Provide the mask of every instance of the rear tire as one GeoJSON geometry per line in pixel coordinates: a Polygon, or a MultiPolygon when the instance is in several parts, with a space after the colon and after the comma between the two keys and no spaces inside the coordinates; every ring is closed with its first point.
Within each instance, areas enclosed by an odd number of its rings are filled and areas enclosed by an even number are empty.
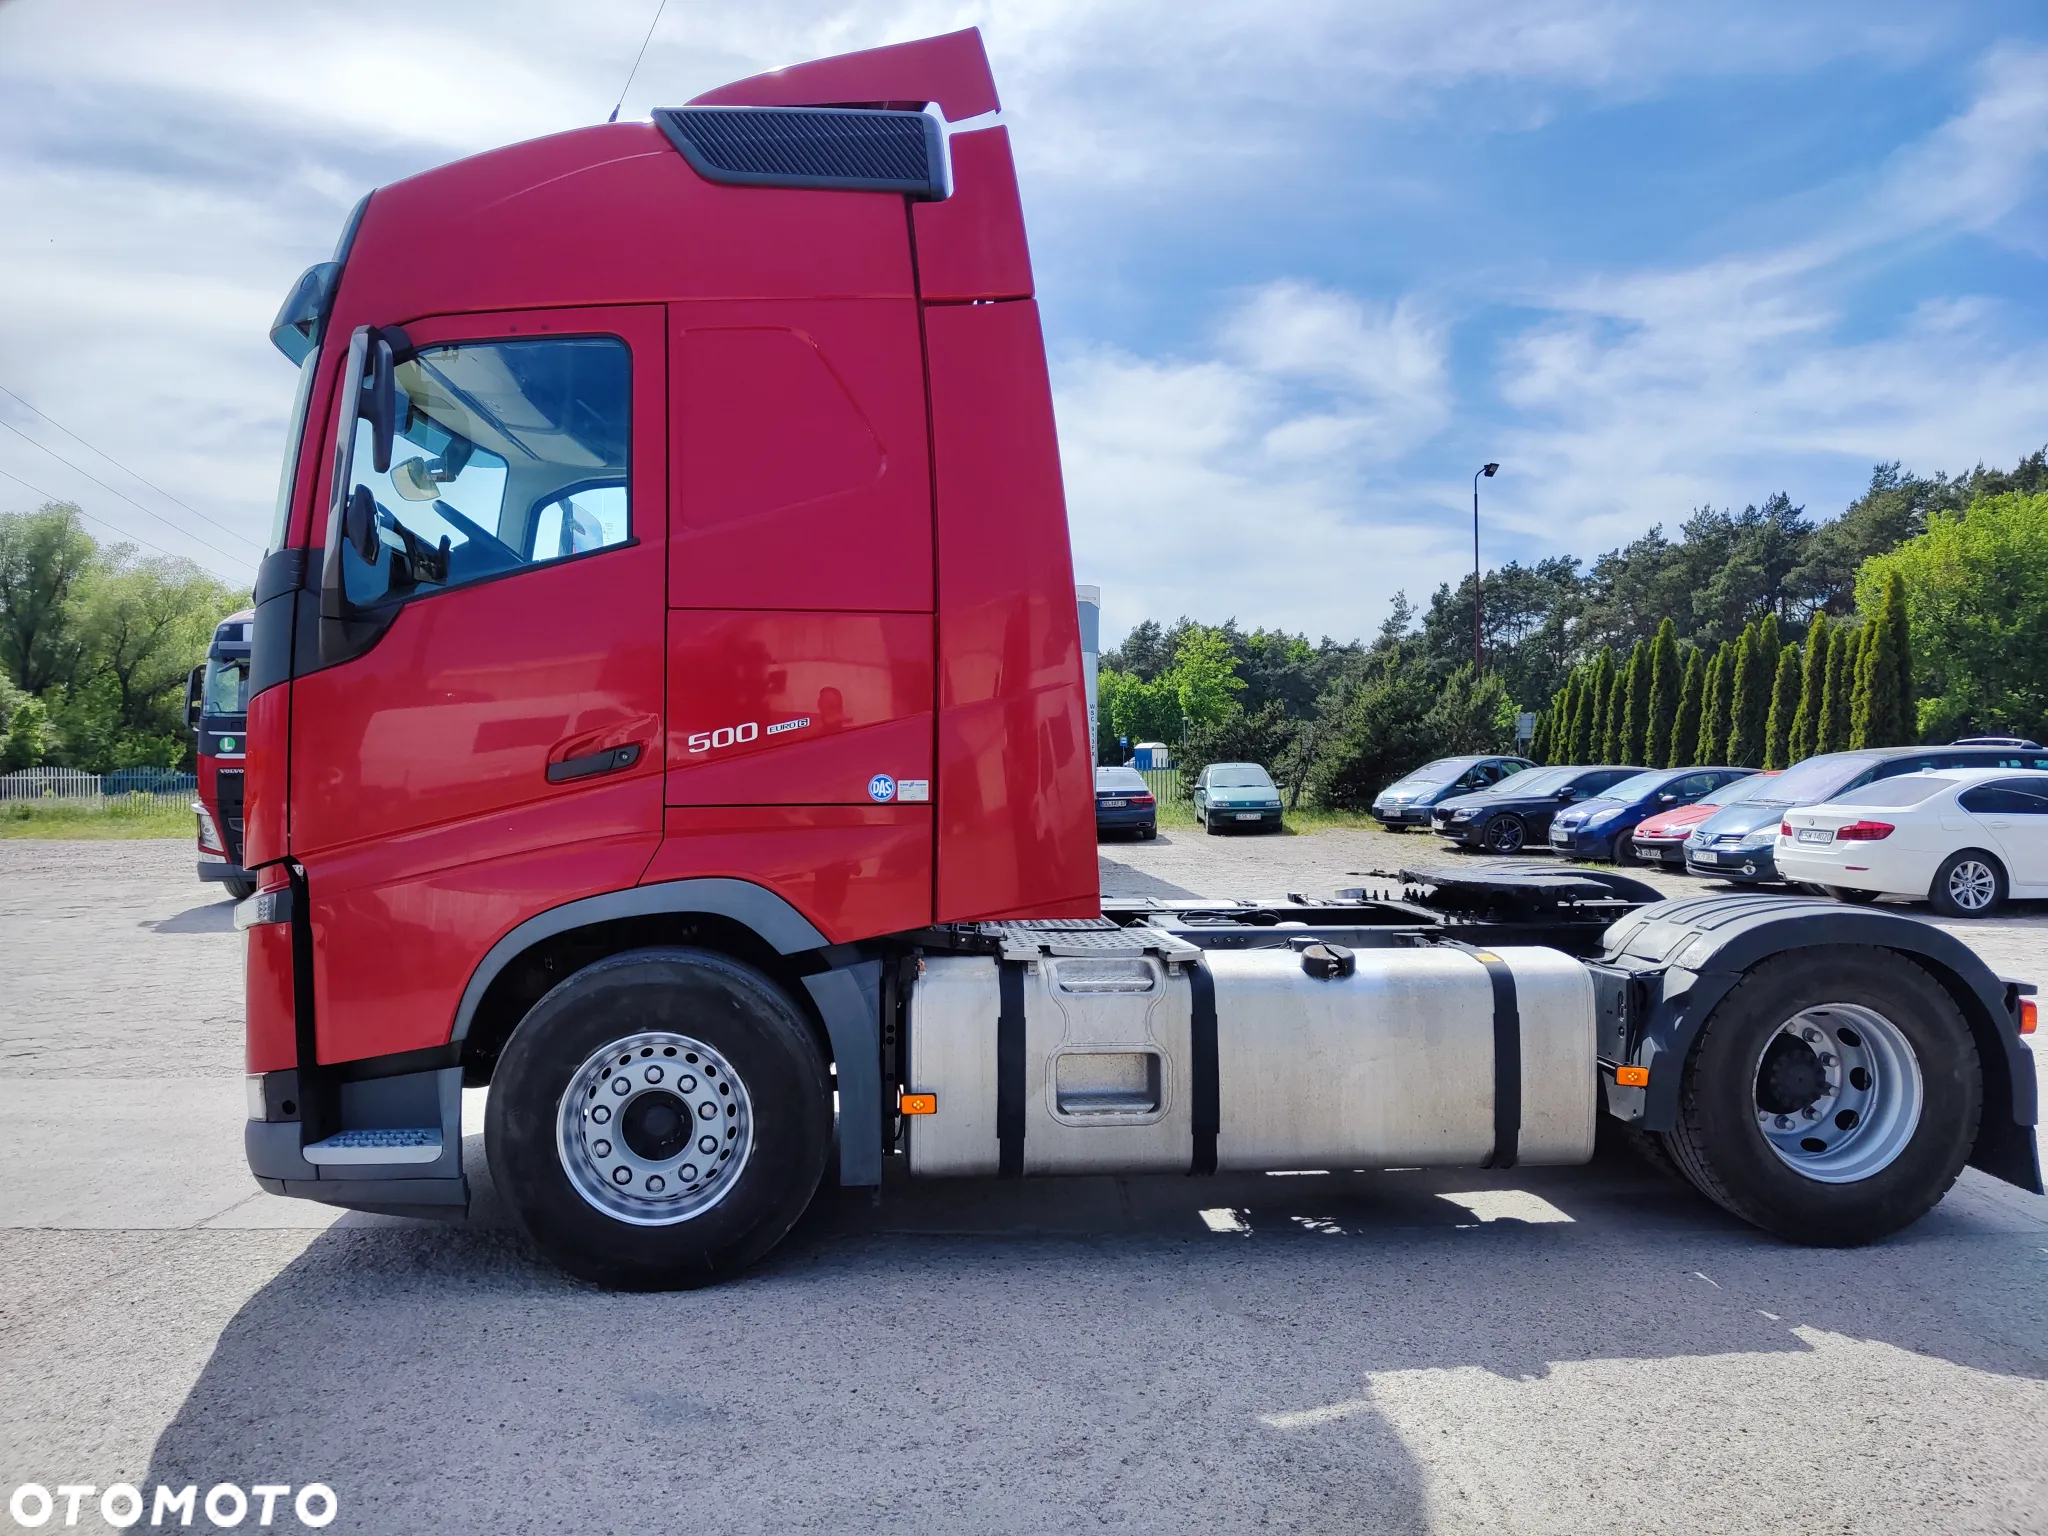
{"type": "Polygon", "coordinates": [[[2005,869],[1997,858],[1984,850],[1964,849],[1950,856],[1937,870],[1930,887],[1929,903],[1937,913],[1946,917],[1975,919],[1991,916],[2005,903],[2009,887],[2005,869]]]}
{"type": "Polygon", "coordinates": [[[1677,1127],[1660,1138],[1675,1164],[1704,1195],[1747,1222],[1790,1241],[1817,1246],[1855,1246],[1882,1239],[1910,1225],[1937,1203],[1956,1180],[1974,1143],[1982,1107],[1981,1067],[1970,1029],[1947,992],[1919,965],[1885,950],[1862,946],[1810,950],[1765,961],[1740,981],[1709,1017],[1686,1064],[1677,1127]],[[1812,1119],[1794,1102],[1819,1087],[1807,1104],[1822,1111],[1812,1119]]]}
{"type": "Polygon", "coordinates": [[[1139,833],[1140,840],[1150,841],[1155,839],[1157,835],[1157,828],[1155,824],[1145,826],[1139,833]]]}
{"type": "Polygon", "coordinates": [[[486,1150],[493,1177],[524,1230],[548,1259],[580,1278],[622,1290],[702,1287],[739,1272],[771,1249],[799,1218],[819,1186],[833,1138],[831,1087],[822,1052],[793,1000],[767,976],[724,955],[700,949],[660,948],[617,955],[574,974],[549,992],[515,1029],[497,1065],[486,1113],[486,1150]]]}
{"type": "Polygon", "coordinates": [[[1823,886],[1822,890],[1835,900],[1854,905],[1869,905],[1878,902],[1881,893],[1876,891],[1836,886],[1823,886]]]}

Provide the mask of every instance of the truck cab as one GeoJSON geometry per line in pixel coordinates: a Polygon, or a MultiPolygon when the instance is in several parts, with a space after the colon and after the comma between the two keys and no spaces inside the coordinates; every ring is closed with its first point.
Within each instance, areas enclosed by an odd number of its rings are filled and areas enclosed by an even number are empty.
{"type": "Polygon", "coordinates": [[[195,755],[198,876],[202,881],[219,882],[238,901],[254,894],[258,884],[244,866],[243,844],[248,686],[254,609],[232,614],[217,625],[205,662],[188,676],[186,721],[195,734],[195,755]]]}

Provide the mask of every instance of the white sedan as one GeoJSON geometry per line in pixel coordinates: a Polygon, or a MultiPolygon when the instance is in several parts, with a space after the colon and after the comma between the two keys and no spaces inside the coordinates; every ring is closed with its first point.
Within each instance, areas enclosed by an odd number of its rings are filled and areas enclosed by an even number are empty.
{"type": "Polygon", "coordinates": [[[1785,811],[1775,847],[1777,870],[1788,881],[1820,887],[1842,900],[1867,902],[1887,893],[1924,898],[1941,914],[1953,917],[1987,917],[2009,897],[2048,897],[2048,772],[1992,767],[1921,772],[1877,780],[1820,805],[1785,811]]]}

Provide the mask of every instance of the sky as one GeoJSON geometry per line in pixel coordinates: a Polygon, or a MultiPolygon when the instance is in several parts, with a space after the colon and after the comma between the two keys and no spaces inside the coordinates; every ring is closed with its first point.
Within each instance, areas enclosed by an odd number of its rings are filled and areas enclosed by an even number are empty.
{"type": "MultiPolygon", "coordinates": [[[[791,61],[980,25],[1017,156],[1053,375],[1078,580],[1103,587],[1105,642],[1142,618],[1192,617],[1347,638],[1375,632],[1397,590],[1418,600],[1470,568],[1472,471],[1498,460],[1480,505],[1484,562],[1595,555],[1704,505],[1741,507],[1782,489],[1817,518],[1836,515],[1886,460],[1925,473],[2012,462],[2048,441],[2048,14],[2038,4],[1619,0],[1038,0],[668,1],[623,104],[622,119],[791,61]]],[[[369,188],[494,145],[604,120],[655,12],[655,0],[353,0],[353,4],[0,0],[0,512],[74,499],[94,530],[249,581],[268,529],[294,375],[265,334],[292,279],[329,253],[348,209],[369,188]]]]}

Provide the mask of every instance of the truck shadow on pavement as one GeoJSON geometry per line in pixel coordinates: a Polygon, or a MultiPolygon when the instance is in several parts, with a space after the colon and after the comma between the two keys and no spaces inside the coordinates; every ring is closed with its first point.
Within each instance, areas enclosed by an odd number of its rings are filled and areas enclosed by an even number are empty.
{"type": "Polygon", "coordinates": [[[1940,1211],[1890,1244],[1859,1252],[1796,1249],[1751,1232],[1617,1150],[1584,1169],[892,1184],[881,1195],[827,1187],[779,1250],[746,1277],[709,1291],[613,1295],[566,1278],[534,1257],[507,1221],[470,1137],[477,1203],[460,1226],[351,1216],[313,1239],[239,1310],[154,1452],[146,1484],[325,1480],[342,1496],[341,1530],[661,1529],[713,1517],[720,1530],[917,1526],[930,1531],[1245,1528],[1404,1532],[1473,1525],[1669,1525],[1679,1514],[1644,1468],[1686,1468],[1714,1525],[1762,1509],[1697,1462],[1718,1454],[1797,1491],[1774,1505],[1795,1527],[1944,1487],[1957,1476],[1946,1439],[1978,1438],[2048,1375],[2038,1293],[2043,1215],[1974,1174],[1940,1211]],[[1901,1463],[1870,1442],[1872,1414],[1912,1419],[1901,1463]],[[1570,1505],[1567,1490],[1589,1486],[1610,1504],[1570,1505]]]}
{"type": "Polygon", "coordinates": [[[157,934],[222,934],[234,932],[233,914],[235,903],[228,899],[191,908],[165,919],[141,921],[138,926],[157,934]]]}

